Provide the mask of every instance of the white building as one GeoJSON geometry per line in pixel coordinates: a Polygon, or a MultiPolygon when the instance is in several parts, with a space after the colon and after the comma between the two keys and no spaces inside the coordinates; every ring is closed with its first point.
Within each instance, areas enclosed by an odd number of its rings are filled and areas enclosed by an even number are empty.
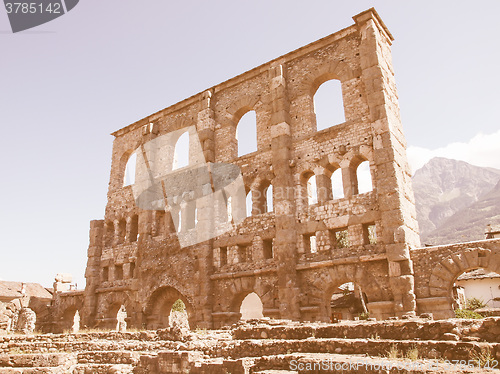
{"type": "Polygon", "coordinates": [[[493,272],[488,272],[481,268],[463,274],[457,278],[455,285],[463,288],[465,294],[465,298],[469,299],[474,297],[483,301],[488,308],[500,308],[500,275],[493,272]]]}

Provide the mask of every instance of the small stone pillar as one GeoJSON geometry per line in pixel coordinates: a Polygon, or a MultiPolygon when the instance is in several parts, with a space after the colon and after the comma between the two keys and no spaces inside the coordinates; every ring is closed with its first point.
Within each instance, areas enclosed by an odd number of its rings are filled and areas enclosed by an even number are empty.
{"type": "Polygon", "coordinates": [[[22,308],[19,313],[17,324],[16,331],[20,332],[24,334],[31,334],[34,332],[36,324],[36,313],[32,309],[28,308],[22,308]]]}

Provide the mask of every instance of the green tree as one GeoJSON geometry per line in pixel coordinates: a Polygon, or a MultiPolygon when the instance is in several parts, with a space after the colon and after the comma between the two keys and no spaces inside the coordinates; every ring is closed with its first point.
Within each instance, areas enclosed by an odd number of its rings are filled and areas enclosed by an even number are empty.
{"type": "Polygon", "coordinates": [[[185,305],[181,299],[179,299],[175,301],[172,307],[172,311],[180,312],[184,312],[186,308],[185,305]]]}
{"type": "Polygon", "coordinates": [[[482,308],[486,305],[482,300],[475,297],[473,297],[466,300],[466,309],[472,311],[482,308]]]}

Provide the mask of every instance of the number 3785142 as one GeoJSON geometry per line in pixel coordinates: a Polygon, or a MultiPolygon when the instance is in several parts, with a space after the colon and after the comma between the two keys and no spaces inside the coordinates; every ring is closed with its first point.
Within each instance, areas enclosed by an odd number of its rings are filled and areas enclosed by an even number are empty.
{"type": "Polygon", "coordinates": [[[20,13],[27,14],[44,13],[48,13],[61,14],[61,3],[54,3],[42,4],[23,2],[16,2],[14,3],[4,3],[8,14],[13,13],[17,14],[20,13]]]}

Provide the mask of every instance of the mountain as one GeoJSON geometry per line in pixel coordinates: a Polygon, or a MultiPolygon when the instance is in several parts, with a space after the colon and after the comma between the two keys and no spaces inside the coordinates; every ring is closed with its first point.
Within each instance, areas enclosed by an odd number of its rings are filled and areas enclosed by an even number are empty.
{"type": "Polygon", "coordinates": [[[500,181],[492,190],[470,206],[462,209],[449,218],[437,229],[432,231],[426,235],[427,242],[439,244],[485,239],[485,234],[486,227],[489,223],[494,227],[500,227],[500,181]]]}
{"type": "Polygon", "coordinates": [[[462,161],[440,158],[433,158],[420,169],[416,171],[412,179],[422,243],[429,244],[443,244],[455,242],[484,239],[484,232],[486,225],[490,223],[494,226],[500,224],[500,170],[475,166],[462,161]]]}

